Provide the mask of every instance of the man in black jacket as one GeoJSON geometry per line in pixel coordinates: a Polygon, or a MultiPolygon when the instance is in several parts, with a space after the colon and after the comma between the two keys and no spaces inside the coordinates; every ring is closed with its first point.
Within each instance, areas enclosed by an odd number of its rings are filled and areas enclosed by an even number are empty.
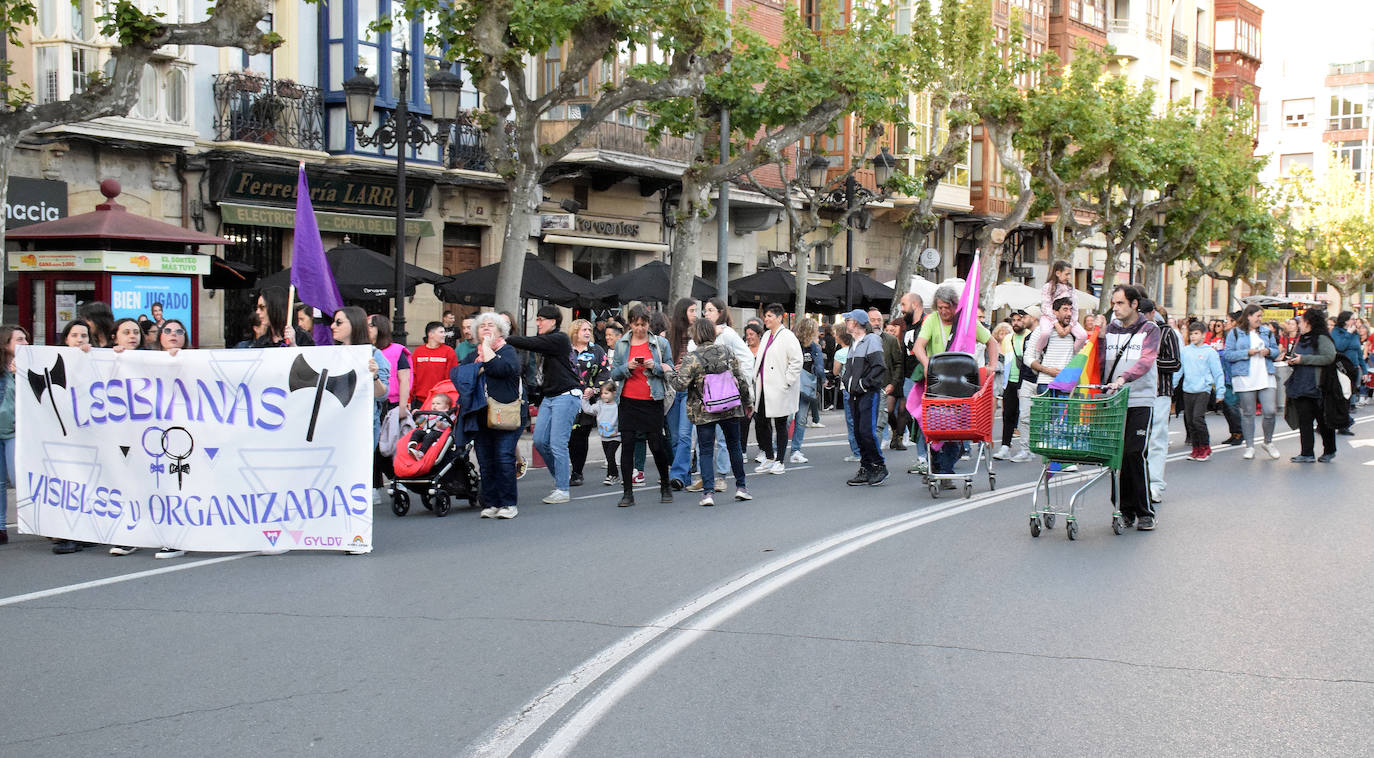
{"type": "Polygon", "coordinates": [[[857,309],[844,315],[846,328],[853,339],[848,359],[843,369],[842,380],[849,393],[856,442],[860,450],[860,467],[857,473],[846,482],[852,486],[881,484],[889,475],[876,436],[875,404],[881,401],[888,379],[881,338],[869,331],[868,313],[857,309]]]}
{"type": "Polygon", "coordinates": [[[572,362],[572,348],[569,336],[560,331],[562,314],[558,306],[544,305],[538,311],[536,317],[537,335],[528,337],[511,335],[505,341],[515,347],[538,355],[537,374],[541,397],[532,443],[546,463],[555,483],[555,489],[542,501],[551,504],[568,502],[570,483],[570,456],[568,446],[573,424],[581,406],[581,385],[572,362]]]}

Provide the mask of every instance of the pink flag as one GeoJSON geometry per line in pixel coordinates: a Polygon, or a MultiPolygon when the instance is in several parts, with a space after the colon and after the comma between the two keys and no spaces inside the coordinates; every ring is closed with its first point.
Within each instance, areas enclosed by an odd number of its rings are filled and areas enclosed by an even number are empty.
{"type": "Polygon", "coordinates": [[[980,263],[981,251],[977,251],[965,281],[965,285],[960,300],[960,307],[954,332],[947,349],[952,352],[973,353],[977,342],[978,320],[977,316],[980,278],[980,263]]]}

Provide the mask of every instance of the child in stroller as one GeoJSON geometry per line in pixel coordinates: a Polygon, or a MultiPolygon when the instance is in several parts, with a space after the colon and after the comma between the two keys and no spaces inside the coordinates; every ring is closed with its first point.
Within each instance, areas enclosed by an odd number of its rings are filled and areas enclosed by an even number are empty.
{"type": "Polygon", "coordinates": [[[448,514],[452,498],[465,497],[472,507],[477,507],[480,487],[479,473],[472,461],[472,444],[453,421],[458,411],[453,400],[458,394],[452,382],[445,380],[435,384],[419,410],[412,414],[417,427],[399,437],[394,460],[395,477],[390,488],[393,513],[400,517],[409,512],[411,491],[419,494],[423,505],[441,517],[448,514]]]}

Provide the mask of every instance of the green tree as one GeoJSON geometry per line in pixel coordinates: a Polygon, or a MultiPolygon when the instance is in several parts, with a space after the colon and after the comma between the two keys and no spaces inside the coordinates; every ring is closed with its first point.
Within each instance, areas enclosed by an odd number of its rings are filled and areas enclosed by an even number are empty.
{"type": "Polygon", "coordinates": [[[1275,256],[1268,263],[1265,273],[1265,295],[1280,295],[1286,290],[1286,272],[1290,263],[1299,252],[1316,243],[1312,227],[1312,214],[1316,201],[1316,184],[1311,170],[1305,167],[1297,167],[1291,173],[1279,177],[1273,184],[1262,189],[1262,198],[1269,210],[1275,235],[1275,256]]]}
{"type": "Polygon", "coordinates": [[[1325,180],[1319,186],[1320,193],[1311,213],[1315,243],[1310,250],[1304,249],[1298,252],[1293,264],[1337,291],[1339,298],[1334,310],[1344,309],[1352,296],[1363,287],[1374,284],[1374,218],[1364,186],[1358,182],[1350,167],[1331,155],[1325,180]]]}
{"type": "MultiPolygon", "coordinates": [[[[210,4],[206,20],[193,23],[163,23],[162,13],[146,14],[131,0],[115,0],[105,5],[107,14],[98,19],[104,35],[114,41],[106,74],[91,74],[79,92],[64,100],[34,104],[31,90],[23,84],[10,85],[11,63],[9,59],[0,60],[0,173],[0,205],[6,201],[10,162],[15,148],[24,139],[50,128],[108,117],[126,117],[137,102],[144,65],[164,46],[194,45],[239,48],[251,54],[268,52],[281,44],[282,39],[273,33],[263,33],[258,24],[270,11],[268,0],[218,0],[210,4]]],[[[37,9],[32,0],[0,0],[0,29],[10,46],[19,47],[21,30],[37,22],[37,9]]],[[[0,250],[4,249],[5,218],[0,215],[0,250]]]]}
{"type": "Polygon", "coordinates": [[[427,15],[436,21],[427,25],[427,41],[463,63],[482,97],[484,112],[481,118],[492,168],[505,181],[508,212],[495,300],[497,309],[517,310],[525,254],[548,172],[613,112],[641,102],[693,97],[704,88],[707,73],[721,69],[729,58],[727,21],[712,0],[599,0],[595,2],[568,2],[564,0],[469,0],[455,4],[442,0],[405,0],[403,15],[412,20],[427,15]],[[584,87],[594,68],[628,50],[644,49],[651,45],[664,54],[665,62],[638,64],[618,79],[588,93],[584,87]],[[581,120],[554,142],[540,141],[539,120],[552,109],[572,102],[584,104],[581,120]],[[544,91],[532,91],[528,84],[534,80],[528,63],[552,48],[567,50],[558,79],[544,91]]]}
{"type": "Polygon", "coordinates": [[[785,151],[808,135],[835,134],[841,117],[850,114],[861,132],[905,118],[898,102],[906,91],[907,42],[894,33],[889,6],[855,6],[853,17],[843,24],[832,10],[823,16],[819,29],[809,28],[793,5],[784,9],[782,41],[775,46],[750,29],[746,19],[735,24],[731,65],[709,73],[699,94],[651,104],[658,117],[652,132],[690,137],[694,143],[693,158],[682,175],[680,198],[674,211],[676,230],[671,249],[671,299],[687,296],[700,266],[700,237],[704,220],[711,214],[710,188],[723,182],[733,181],[759,167],[786,161],[785,151]],[[730,154],[722,161],[717,148],[721,110],[729,110],[730,154]]]}

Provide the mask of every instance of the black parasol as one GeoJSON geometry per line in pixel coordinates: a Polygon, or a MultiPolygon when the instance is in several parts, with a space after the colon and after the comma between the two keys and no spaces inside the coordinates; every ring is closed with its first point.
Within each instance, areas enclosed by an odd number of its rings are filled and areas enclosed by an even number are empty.
{"type": "MultiPolygon", "coordinates": [[[[527,253],[521,283],[520,297],[528,299],[543,300],[570,307],[582,306],[591,301],[591,293],[595,287],[593,283],[531,253],[527,253]]],[[[436,295],[444,302],[464,305],[483,306],[494,305],[500,262],[455,275],[447,282],[435,286],[436,295]]]]}
{"type": "MultiPolygon", "coordinates": [[[[393,259],[349,242],[346,242],[326,252],[326,258],[341,297],[348,300],[393,298],[395,272],[393,259]]],[[[417,284],[435,284],[446,280],[443,275],[406,263],[405,267],[406,283],[406,296],[413,295],[417,284]]],[[[274,286],[289,287],[291,269],[288,268],[258,280],[257,287],[274,286]]]]}

